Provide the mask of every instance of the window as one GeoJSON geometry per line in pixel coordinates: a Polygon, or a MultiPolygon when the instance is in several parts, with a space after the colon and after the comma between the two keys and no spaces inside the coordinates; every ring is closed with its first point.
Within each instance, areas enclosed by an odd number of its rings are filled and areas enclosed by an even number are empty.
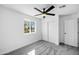
{"type": "Polygon", "coordinates": [[[36,32],[36,22],[32,20],[24,20],[24,33],[32,33],[36,32]]]}
{"type": "Polygon", "coordinates": [[[27,53],[29,55],[35,55],[35,49],[33,49],[33,50],[27,53]]]}

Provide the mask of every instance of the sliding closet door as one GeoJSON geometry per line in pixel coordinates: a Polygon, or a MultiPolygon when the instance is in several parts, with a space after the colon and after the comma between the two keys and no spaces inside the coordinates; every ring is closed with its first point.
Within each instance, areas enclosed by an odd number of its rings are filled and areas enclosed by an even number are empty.
{"type": "Polygon", "coordinates": [[[58,32],[57,23],[55,22],[49,22],[48,26],[49,30],[48,28],[49,32],[48,35],[49,33],[49,42],[50,42],[54,43],[58,45],[58,32]]]}
{"type": "Polygon", "coordinates": [[[48,23],[46,22],[42,22],[42,34],[43,40],[48,41],[48,23]]]}

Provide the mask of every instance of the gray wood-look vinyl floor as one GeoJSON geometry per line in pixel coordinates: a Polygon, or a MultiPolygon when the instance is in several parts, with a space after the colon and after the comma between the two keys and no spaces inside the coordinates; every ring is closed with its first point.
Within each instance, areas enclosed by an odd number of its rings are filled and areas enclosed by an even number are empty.
{"type": "Polygon", "coordinates": [[[45,41],[41,40],[39,41],[38,41],[34,43],[29,45],[16,50],[6,54],[4,55],[28,55],[29,52],[33,50],[35,50],[35,55],[79,55],[79,48],[74,47],[66,45],[60,45],[58,46],[53,43],[52,43],[45,41]]]}

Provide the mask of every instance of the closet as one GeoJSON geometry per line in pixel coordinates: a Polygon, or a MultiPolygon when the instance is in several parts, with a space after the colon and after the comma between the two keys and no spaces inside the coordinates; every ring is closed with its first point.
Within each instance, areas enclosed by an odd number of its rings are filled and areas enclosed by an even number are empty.
{"type": "Polygon", "coordinates": [[[42,34],[43,40],[53,43],[57,44],[58,46],[59,42],[58,43],[59,39],[58,41],[59,36],[58,27],[59,29],[58,25],[59,27],[58,22],[58,18],[54,16],[55,17],[51,17],[47,19],[44,19],[42,22],[42,34]]]}

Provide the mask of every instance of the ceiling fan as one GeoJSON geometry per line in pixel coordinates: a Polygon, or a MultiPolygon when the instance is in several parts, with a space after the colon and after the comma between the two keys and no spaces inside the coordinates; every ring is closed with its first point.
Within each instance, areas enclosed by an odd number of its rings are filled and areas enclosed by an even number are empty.
{"type": "MultiPolygon", "coordinates": [[[[55,8],[53,5],[51,6],[46,10],[46,8],[43,8],[43,10],[37,9],[39,8],[33,8],[36,10],[40,12],[42,14],[33,15],[35,16],[44,15],[48,15],[55,16],[55,14],[49,13],[48,12],[55,8]]],[[[45,18],[45,16],[42,17],[45,18]]]]}

